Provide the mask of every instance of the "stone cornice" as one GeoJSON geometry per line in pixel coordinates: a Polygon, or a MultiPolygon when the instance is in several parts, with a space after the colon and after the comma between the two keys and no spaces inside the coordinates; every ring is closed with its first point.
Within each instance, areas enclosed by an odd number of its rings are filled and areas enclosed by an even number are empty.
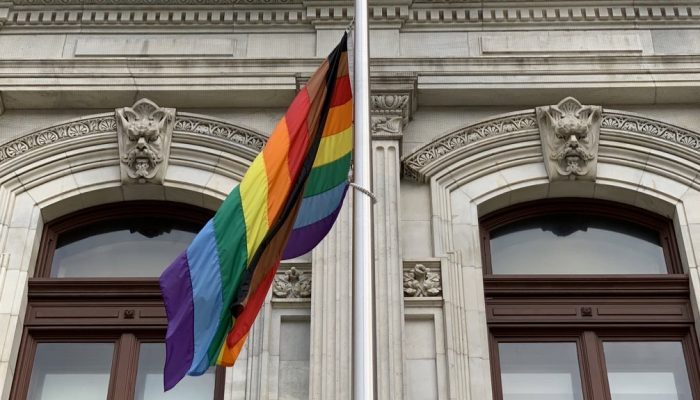
{"type": "MultiPolygon", "coordinates": [[[[61,30],[69,30],[77,28],[98,30],[141,29],[151,30],[175,28],[185,26],[210,30],[229,31],[235,26],[238,32],[248,29],[276,30],[280,27],[293,28],[343,28],[354,15],[352,1],[275,0],[15,0],[11,3],[0,3],[0,24],[4,21],[5,29],[34,30],[51,28],[61,30]]],[[[483,30],[561,29],[564,22],[567,29],[670,27],[700,27],[700,4],[695,1],[652,1],[631,5],[629,1],[612,1],[602,4],[597,1],[519,2],[514,2],[414,1],[393,0],[370,5],[370,17],[375,27],[392,27],[407,30],[453,30],[458,31],[483,30]]]]}
{"type": "Polygon", "coordinates": [[[191,6],[214,5],[254,5],[258,6],[265,5],[270,5],[302,3],[302,0],[11,0],[14,5],[28,5],[32,6],[45,5],[76,5],[80,6],[89,5],[145,5],[149,6],[156,5],[182,5],[191,6]]]}
{"type": "MultiPolygon", "coordinates": [[[[33,132],[0,144],[0,165],[5,163],[22,155],[53,144],[70,140],[74,138],[113,132],[116,136],[117,125],[114,113],[104,113],[73,120],[33,132]]],[[[265,144],[267,137],[250,129],[212,118],[190,113],[177,113],[175,119],[173,130],[174,135],[199,135],[225,141],[240,149],[239,153],[245,158],[252,160],[265,144]]]]}
{"type": "MultiPolygon", "coordinates": [[[[402,173],[405,178],[421,182],[425,182],[438,170],[451,163],[458,154],[484,140],[505,135],[512,136],[516,135],[537,134],[539,130],[535,110],[525,110],[495,117],[479,123],[468,126],[444,135],[413,151],[402,159],[402,173]]],[[[658,140],[676,146],[700,156],[700,133],[628,112],[609,110],[603,110],[600,130],[603,140],[607,134],[618,134],[634,136],[641,135],[647,139],[658,140]]]]}

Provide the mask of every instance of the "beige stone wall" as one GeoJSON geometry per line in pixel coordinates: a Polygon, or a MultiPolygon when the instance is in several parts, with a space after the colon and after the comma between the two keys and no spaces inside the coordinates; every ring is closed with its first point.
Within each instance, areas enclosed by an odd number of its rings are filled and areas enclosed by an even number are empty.
{"type": "MultiPolygon", "coordinates": [[[[523,201],[565,196],[601,198],[639,206],[673,219],[685,270],[690,274],[696,320],[700,295],[700,158],[700,94],[700,5],[693,2],[652,1],[640,6],[621,1],[562,2],[514,5],[501,2],[434,2],[426,0],[371,0],[372,110],[375,210],[375,279],[377,286],[378,399],[491,399],[489,360],[477,217],[493,210],[523,201]],[[683,143],[632,129],[602,128],[596,182],[549,182],[537,127],[501,130],[502,116],[535,116],[535,107],[553,105],[568,96],[650,125],[677,128],[691,141],[683,143]],[[404,297],[403,283],[419,263],[440,276],[440,291],[426,297],[404,297]],[[492,130],[480,141],[437,148],[432,156],[420,149],[483,125],[492,130]],[[412,158],[422,155],[429,160],[407,167],[412,158]]],[[[114,119],[114,110],[146,97],[186,118],[266,137],[298,89],[338,39],[352,16],[351,1],[289,0],[266,1],[17,0],[0,4],[0,375],[0,400],[9,398],[27,299],[27,279],[32,275],[43,223],[89,205],[137,199],[160,199],[216,208],[242,175],[258,149],[217,136],[175,129],[169,161],[162,183],[141,185],[125,184],[121,175],[116,127],[96,128],[58,139],[48,134],[93,119],[114,119]]],[[[239,363],[227,374],[225,399],[280,399],[284,398],[350,399],[351,357],[351,195],[329,239],[296,264],[308,266],[314,284],[310,299],[295,301],[269,297],[239,363]],[[295,351],[308,343],[308,357],[295,351]]]]}

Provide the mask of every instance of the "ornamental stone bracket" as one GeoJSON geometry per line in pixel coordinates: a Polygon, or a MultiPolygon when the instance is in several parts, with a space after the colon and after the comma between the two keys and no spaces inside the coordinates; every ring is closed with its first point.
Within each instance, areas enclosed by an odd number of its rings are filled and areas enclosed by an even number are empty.
{"type": "Polygon", "coordinates": [[[413,263],[404,263],[403,284],[404,298],[435,297],[440,297],[442,293],[442,284],[439,263],[413,263]]]}
{"type": "Polygon", "coordinates": [[[175,108],[163,108],[148,99],[140,99],[131,107],[120,108],[115,110],[120,159],[121,180],[125,184],[138,184],[149,183],[162,184],[168,162],[175,118],[175,108]]]}
{"type": "Polygon", "coordinates": [[[602,106],[584,106],[578,101],[572,97],[567,97],[555,105],[536,108],[536,112],[542,146],[544,162],[550,181],[563,180],[580,180],[595,181],[597,168],[597,161],[602,113],[602,106]]]}
{"type": "Polygon", "coordinates": [[[307,300],[311,298],[312,288],[312,282],[310,266],[292,266],[288,268],[281,266],[276,275],[273,282],[272,289],[273,299],[282,300],[307,300]]]}
{"type": "Polygon", "coordinates": [[[371,95],[371,115],[370,126],[373,139],[387,139],[400,140],[403,134],[403,130],[411,118],[414,105],[414,92],[400,92],[398,93],[380,93],[371,95]]]}

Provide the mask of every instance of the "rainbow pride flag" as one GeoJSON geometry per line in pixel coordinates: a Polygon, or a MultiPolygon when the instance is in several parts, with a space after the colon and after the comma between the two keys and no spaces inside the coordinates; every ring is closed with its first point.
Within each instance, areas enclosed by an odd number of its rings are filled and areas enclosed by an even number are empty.
{"type": "Polygon", "coordinates": [[[347,178],[351,160],[352,142],[352,95],[348,71],[347,34],[311,77],[307,85],[299,92],[238,186],[233,189],[214,216],[198,234],[190,245],[161,275],[160,284],[168,320],[164,382],[165,391],[171,389],[186,375],[201,375],[212,365],[233,365],[271,285],[281,258],[292,258],[307,252],[319,243],[331,228],[341,207],[348,185],[347,178]]]}

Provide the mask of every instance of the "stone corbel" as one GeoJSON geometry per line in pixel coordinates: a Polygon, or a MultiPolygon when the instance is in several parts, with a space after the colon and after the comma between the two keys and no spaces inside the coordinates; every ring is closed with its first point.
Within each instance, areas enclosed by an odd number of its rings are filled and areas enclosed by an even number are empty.
{"type": "Polygon", "coordinates": [[[544,162],[550,181],[565,180],[578,180],[595,181],[596,177],[598,152],[602,110],[602,106],[585,106],[572,97],[567,97],[556,105],[537,107],[536,112],[542,146],[544,162]]]}
{"type": "Polygon", "coordinates": [[[373,139],[388,139],[401,140],[403,133],[403,129],[410,120],[413,100],[411,93],[406,92],[404,93],[393,93],[373,94],[371,97],[371,131],[373,139]]]}
{"type": "Polygon", "coordinates": [[[140,184],[147,183],[162,184],[167,166],[170,152],[170,147],[175,117],[175,108],[163,108],[148,99],[140,99],[131,107],[120,108],[115,110],[115,114],[119,146],[121,177],[123,184],[140,184]]]}

